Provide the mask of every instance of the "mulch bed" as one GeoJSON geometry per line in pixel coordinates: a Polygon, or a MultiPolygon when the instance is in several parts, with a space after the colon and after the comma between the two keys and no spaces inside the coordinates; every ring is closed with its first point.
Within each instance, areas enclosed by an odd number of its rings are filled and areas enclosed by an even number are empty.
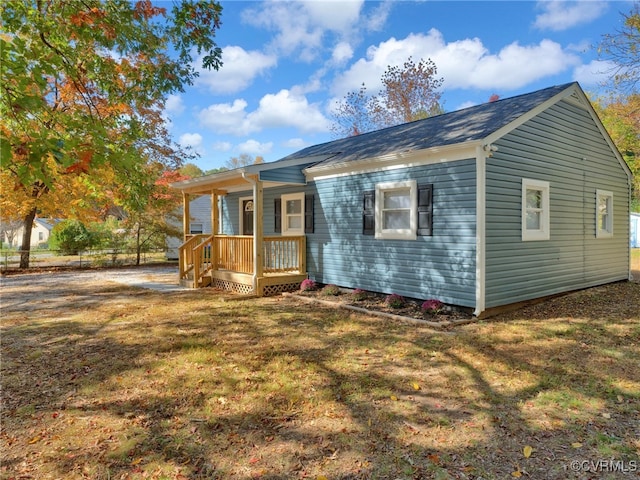
{"type": "Polygon", "coordinates": [[[392,307],[386,302],[388,295],[374,292],[357,292],[348,289],[340,288],[338,293],[334,295],[325,293],[321,287],[316,290],[299,290],[293,294],[300,296],[336,304],[340,306],[349,306],[367,310],[371,312],[378,312],[390,315],[436,323],[448,324],[468,321],[473,319],[472,310],[448,305],[444,305],[439,313],[432,313],[424,312],[421,307],[424,300],[403,297],[404,303],[401,307],[392,307]]]}

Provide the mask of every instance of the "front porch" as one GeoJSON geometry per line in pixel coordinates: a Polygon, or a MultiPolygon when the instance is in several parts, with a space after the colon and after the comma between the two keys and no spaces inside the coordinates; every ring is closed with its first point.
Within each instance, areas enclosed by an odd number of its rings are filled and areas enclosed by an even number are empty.
{"type": "Polygon", "coordinates": [[[190,288],[198,288],[208,286],[244,294],[254,294],[258,296],[267,296],[297,290],[301,282],[306,278],[306,240],[304,236],[271,236],[262,238],[262,247],[259,251],[259,264],[254,256],[256,251],[254,237],[245,235],[215,235],[202,234],[191,236],[179,249],[179,268],[180,284],[190,288]]]}

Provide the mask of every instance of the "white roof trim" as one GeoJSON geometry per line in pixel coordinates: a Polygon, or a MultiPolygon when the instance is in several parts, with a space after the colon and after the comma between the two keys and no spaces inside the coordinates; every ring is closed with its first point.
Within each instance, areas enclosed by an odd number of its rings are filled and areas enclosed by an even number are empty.
{"type": "Polygon", "coordinates": [[[478,140],[468,142],[419,150],[410,150],[377,157],[360,160],[347,161],[325,165],[320,165],[307,168],[303,171],[308,180],[317,180],[347,176],[355,174],[377,172],[401,168],[407,168],[424,165],[449,162],[459,160],[476,158],[476,147],[483,145],[485,142],[478,140]]]}

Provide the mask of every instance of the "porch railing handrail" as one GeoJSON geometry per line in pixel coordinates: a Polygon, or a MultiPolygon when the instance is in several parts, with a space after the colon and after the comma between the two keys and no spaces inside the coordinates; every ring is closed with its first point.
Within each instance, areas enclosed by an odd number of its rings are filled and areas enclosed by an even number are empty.
{"type": "Polygon", "coordinates": [[[179,271],[180,279],[186,278],[195,265],[194,260],[194,249],[203,239],[208,237],[210,234],[193,234],[179,248],[179,271]]]}
{"type": "MultiPolygon", "coordinates": [[[[200,234],[188,239],[180,248],[180,278],[188,278],[191,271],[195,285],[206,274],[211,270],[222,270],[246,274],[254,274],[254,237],[249,235],[220,235],[200,234]]],[[[306,269],[306,236],[268,236],[263,238],[263,272],[267,274],[290,273],[304,273],[306,269]]]]}

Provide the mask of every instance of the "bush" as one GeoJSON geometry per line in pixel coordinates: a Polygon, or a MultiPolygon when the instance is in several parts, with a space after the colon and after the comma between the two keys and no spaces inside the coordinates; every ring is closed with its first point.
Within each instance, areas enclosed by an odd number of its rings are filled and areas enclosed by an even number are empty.
{"type": "Polygon", "coordinates": [[[340,294],[340,290],[338,286],[332,284],[328,284],[330,285],[326,285],[321,291],[321,294],[325,296],[336,296],[340,294]]]}
{"type": "Polygon", "coordinates": [[[354,301],[361,301],[365,300],[368,296],[368,294],[365,290],[357,288],[352,293],[352,297],[354,301]]]}
{"type": "Polygon", "coordinates": [[[406,302],[406,300],[401,296],[397,294],[392,294],[387,296],[385,300],[385,304],[386,304],[392,308],[401,308],[405,306],[406,302]]]}
{"type": "Polygon", "coordinates": [[[65,220],[55,225],[52,230],[49,239],[49,246],[51,250],[56,250],[58,255],[76,255],[81,251],[86,250],[93,246],[94,241],[94,237],[88,229],[80,222],[76,220],[65,220]]]}
{"type": "Polygon", "coordinates": [[[306,279],[301,282],[300,289],[300,291],[304,292],[305,291],[314,291],[318,289],[316,282],[311,279],[306,279]]]}
{"type": "Polygon", "coordinates": [[[440,313],[444,307],[444,303],[436,299],[430,299],[425,301],[424,301],[421,307],[423,313],[434,315],[440,313]]]}

